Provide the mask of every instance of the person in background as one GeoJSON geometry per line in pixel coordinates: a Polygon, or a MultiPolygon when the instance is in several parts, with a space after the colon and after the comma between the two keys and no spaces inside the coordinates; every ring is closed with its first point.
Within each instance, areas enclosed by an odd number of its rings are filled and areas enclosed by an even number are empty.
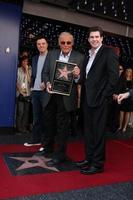
{"type": "MultiPolygon", "coordinates": [[[[126,132],[127,128],[131,113],[133,110],[133,103],[130,98],[128,99],[123,100],[122,104],[120,106],[120,110],[119,125],[118,131],[120,132],[124,132],[122,133],[126,132]]],[[[127,92],[131,89],[133,88],[133,72],[132,68],[127,68],[125,71],[124,78],[125,84],[122,91],[120,92],[124,92],[128,91],[127,92]]]]}
{"type": "Polygon", "coordinates": [[[124,68],[120,63],[118,67],[119,71],[119,79],[117,84],[115,88],[114,95],[113,93],[112,99],[109,104],[108,113],[107,127],[107,131],[116,132],[117,132],[119,125],[119,119],[120,111],[119,106],[117,102],[117,100],[118,94],[122,92],[123,88],[125,85],[124,77],[123,76],[124,72],[124,68]]]}
{"type": "Polygon", "coordinates": [[[24,56],[20,58],[20,63],[18,68],[17,79],[17,101],[16,118],[16,131],[22,133],[26,133],[28,132],[29,122],[29,117],[30,101],[31,89],[30,91],[31,77],[31,69],[28,64],[28,57],[26,56],[24,56]]]}
{"type": "Polygon", "coordinates": [[[118,71],[118,57],[114,51],[114,49],[103,45],[102,43],[103,39],[103,31],[101,27],[91,27],[89,30],[89,35],[88,40],[90,44],[91,48],[89,51],[89,56],[84,63],[83,70],[81,76],[83,101],[84,117],[84,125],[85,147],[85,160],[80,161],[76,162],[76,166],[80,167],[80,171],[82,174],[89,175],[102,172],[104,171],[105,153],[105,141],[106,127],[108,104],[108,99],[113,95],[115,87],[118,81],[119,76],[118,71]]]}
{"type": "Polygon", "coordinates": [[[58,42],[59,44],[60,49],[54,50],[49,52],[46,61],[44,65],[43,76],[43,80],[46,86],[47,90],[47,92],[45,92],[44,105],[44,111],[46,130],[44,156],[48,155],[48,153],[52,153],[52,160],[48,162],[47,163],[48,166],[53,166],[60,163],[65,161],[66,157],[67,139],[69,135],[70,119],[70,113],[76,109],[77,109],[77,84],[80,74],[80,69],[82,68],[84,56],[80,53],[74,50],[73,51],[74,40],[73,36],[71,33],[67,32],[62,32],[59,36],[58,42]],[[72,87],[70,96],[68,96],[57,94],[52,93],[51,88],[52,90],[52,82],[54,67],[57,59],[63,62],[69,62],[77,64],[74,68],[73,73],[74,79],[72,87]],[[57,140],[55,140],[55,135],[56,137],[57,140]]]}
{"type": "Polygon", "coordinates": [[[24,146],[28,146],[41,145],[42,137],[43,135],[44,137],[44,130],[43,111],[43,102],[45,86],[44,82],[41,81],[42,71],[45,60],[47,56],[48,50],[48,44],[46,38],[45,38],[42,36],[38,36],[36,40],[36,45],[39,52],[39,54],[33,57],[32,60],[32,75],[31,79],[32,95],[33,116],[33,120],[32,137],[32,141],[31,141],[24,143],[24,146]]]}
{"type": "Polygon", "coordinates": [[[133,128],[133,112],[131,112],[131,113],[128,125],[130,128],[133,128]]]}
{"type": "MultiPolygon", "coordinates": [[[[29,54],[29,49],[25,48],[20,48],[20,58],[24,56],[28,57],[28,62],[29,60],[28,64],[29,62],[28,66],[29,64],[29,68],[31,68],[31,56],[29,54]]],[[[29,128],[28,128],[31,133],[33,122],[33,117],[32,106],[32,102],[30,101],[29,117],[29,128]]]]}

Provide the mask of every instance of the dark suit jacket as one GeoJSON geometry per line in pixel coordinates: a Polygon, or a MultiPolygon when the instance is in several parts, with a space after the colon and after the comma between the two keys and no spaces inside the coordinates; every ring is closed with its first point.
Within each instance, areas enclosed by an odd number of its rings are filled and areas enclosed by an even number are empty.
{"type": "Polygon", "coordinates": [[[117,85],[116,84],[115,94],[119,94],[124,92],[126,87],[126,80],[123,76],[122,74],[120,77],[119,75],[119,79],[117,85]]]}
{"type": "Polygon", "coordinates": [[[37,64],[39,55],[37,55],[33,57],[32,60],[32,66],[31,64],[32,70],[31,83],[31,87],[35,86],[34,85],[35,80],[37,71],[37,64]]]}
{"type": "MultiPolygon", "coordinates": [[[[59,48],[58,50],[54,50],[50,51],[49,52],[45,61],[45,62],[42,75],[42,79],[45,83],[50,82],[52,81],[53,73],[54,73],[55,61],[59,59],[60,52],[59,48]]],[[[64,104],[67,111],[71,111],[75,109],[76,109],[77,105],[77,98],[76,100],[77,94],[76,84],[74,81],[70,96],[63,96],[64,104]]],[[[82,68],[84,57],[83,55],[78,52],[72,50],[69,60],[69,62],[74,63],[76,63],[79,68],[82,68]]],[[[45,92],[44,101],[44,108],[48,103],[52,94],[50,94],[47,92],[45,92]]]]}
{"type": "Polygon", "coordinates": [[[82,73],[82,75],[81,79],[84,90],[84,94],[82,95],[86,95],[87,99],[88,106],[92,107],[96,107],[101,105],[108,97],[112,96],[112,95],[114,92],[115,87],[119,78],[118,67],[118,58],[113,49],[102,45],[97,54],[93,62],[90,70],[86,79],[86,66],[88,62],[88,60],[85,61],[82,73]]]}
{"type": "Polygon", "coordinates": [[[129,91],[131,99],[133,100],[133,89],[132,89],[129,91]]]}

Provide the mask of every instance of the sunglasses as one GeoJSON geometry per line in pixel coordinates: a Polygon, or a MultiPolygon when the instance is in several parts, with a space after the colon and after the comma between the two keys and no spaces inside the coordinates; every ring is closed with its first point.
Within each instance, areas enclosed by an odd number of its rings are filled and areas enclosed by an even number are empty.
{"type": "Polygon", "coordinates": [[[59,42],[62,44],[60,45],[66,45],[64,44],[70,45],[73,43],[70,41],[65,41],[67,42],[64,41],[59,42]]]}

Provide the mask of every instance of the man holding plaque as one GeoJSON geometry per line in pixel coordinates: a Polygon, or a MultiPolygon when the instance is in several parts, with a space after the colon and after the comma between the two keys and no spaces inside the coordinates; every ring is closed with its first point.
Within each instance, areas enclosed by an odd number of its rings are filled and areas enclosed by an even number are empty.
{"type": "Polygon", "coordinates": [[[45,62],[43,70],[43,80],[46,85],[46,89],[44,101],[44,118],[46,127],[45,147],[44,152],[44,156],[48,155],[49,153],[53,152],[52,156],[52,160],[47,163],[48,166],[53,166],[66,160],[66,151],[67,139],[69,134],[70,112],[74,111],[77,107],[77,83],[80,76],[80,69],[82,68],[84,57],[82,54],[73,50],[74,40],[73,35],[68,32],[62,32],[59,36],[58,42],[60,49],[56,50],[49,51],[48,55],[45,62]],[[55,134],[57,139],[55,143],[55,141],[55,134]]]}

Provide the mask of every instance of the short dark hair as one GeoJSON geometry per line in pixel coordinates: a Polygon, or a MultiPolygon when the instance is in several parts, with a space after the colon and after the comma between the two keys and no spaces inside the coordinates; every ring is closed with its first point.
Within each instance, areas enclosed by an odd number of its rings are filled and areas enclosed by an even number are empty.
{"type": "Polygon", "coordinates": [[[103,36],[103,29],[102,28],[98,26],[93,26],[95,27],[90,27],[89,30],[88,34],[89,36],[91,32],[95,32],[98,31],[99,32],[101,37],[103,36]]]}
{"type": "Polygon", "coordinates": [[[48,42],[46,37],[43,35],[37,35],[35,38],[36,41],[41,39],[45,39],[46,41],[47,42],[48,42]]]}

